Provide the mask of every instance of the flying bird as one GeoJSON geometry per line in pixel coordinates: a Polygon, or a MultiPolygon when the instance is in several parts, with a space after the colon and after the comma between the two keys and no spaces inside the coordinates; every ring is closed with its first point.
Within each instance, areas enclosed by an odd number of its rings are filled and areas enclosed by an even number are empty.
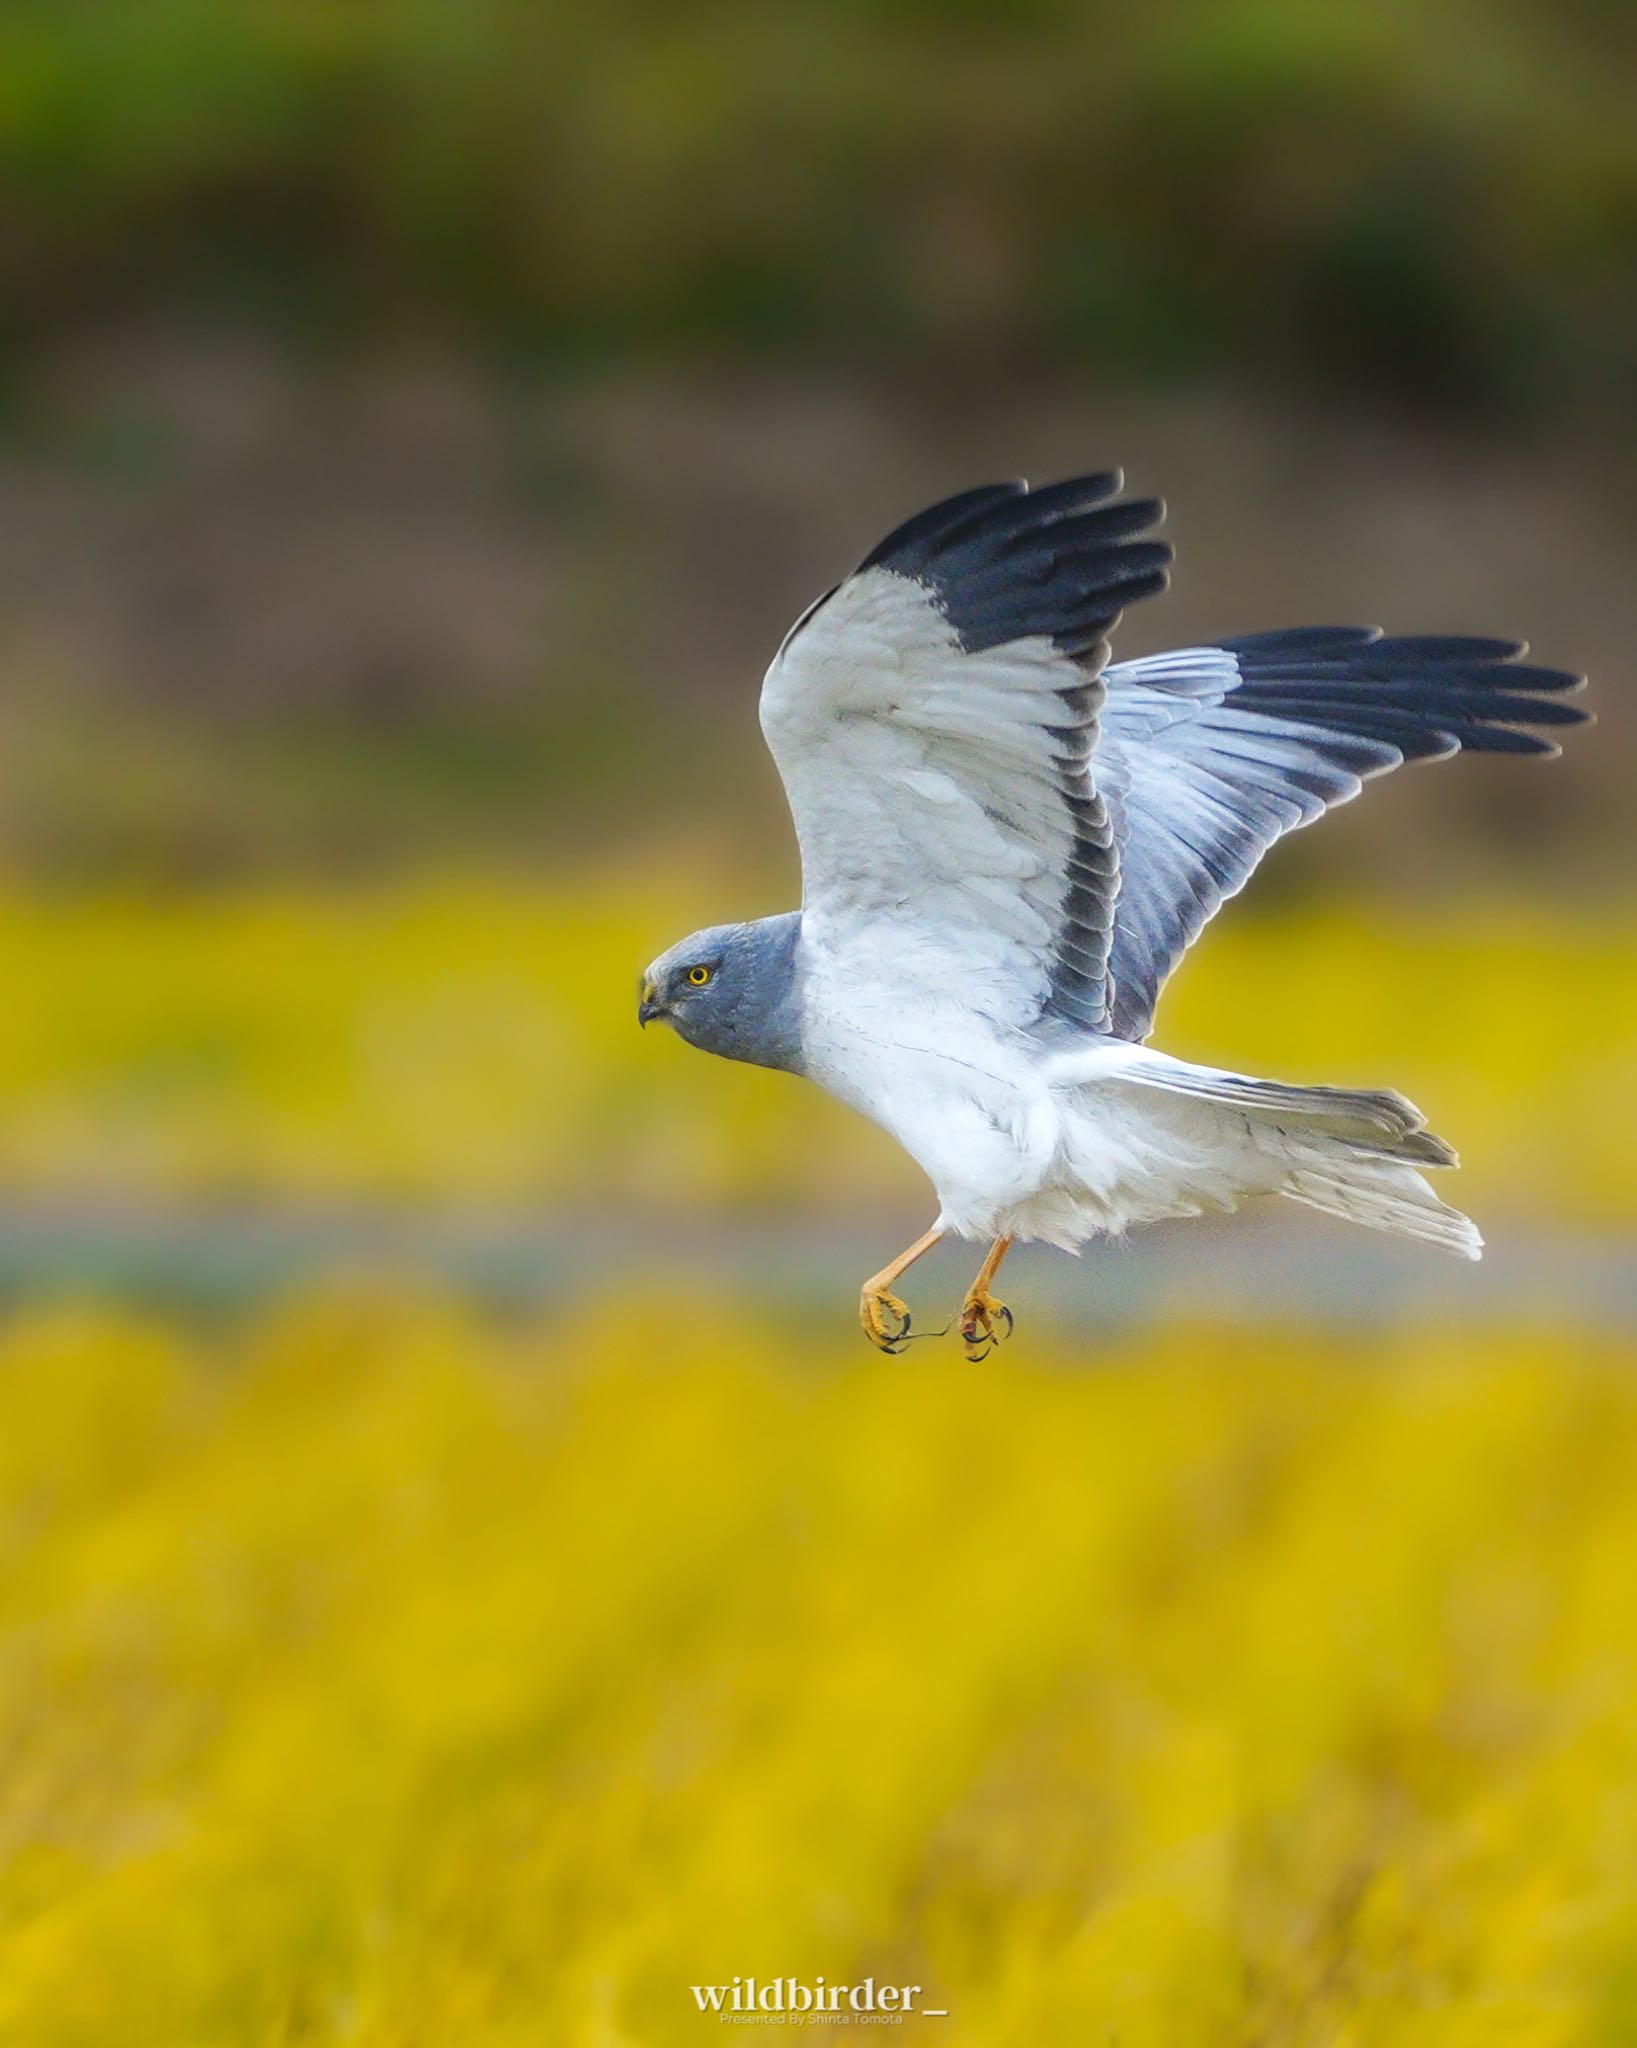
{"type": "Polygon", "coordinates": [[[872,1344],[892,1353],[910,1337],[911,1316],[893,1287],[946,1234],[989,1245],[956,1322],[967,1356],[980,1359],[1013,1325],[993,1286],[1009,1247],[1034,1239],[1067,1249],[1138,1223],[1223,1210],[1264,1193],[1477,1259],[1482,1241],[1472,1221],[1437,1198],[1422,1173],[1456,1157],[1396,1091],[1290,1085],[1178,1060],[1146,1044],[1161,988],[1184,951],[1274,844],[1403,762],[1469,751],[1554,755],[1550,731],[1586,716],[1566,699],[1581,677],[1524,663],[1525,643],[1483,637],[1401,636],[1346,625],[1271,631],[1111,664],[1109,637],[1124,607],[1167,586],[1171,559],[1158,499],[1126,497],[1113,470],[1032,489],[1022,481],[986,485],[938,503],[898,527],[795,622],[765,676],[759,711],[800,841],[801,910],[698,931],[654,960],[643,981],[638,1021],[665,1020],[693,1047],[807,1077],[890,1132],[931,1179],[940,1208],[931,1228],[863,1285],[859,1319],[872,1344]]]}

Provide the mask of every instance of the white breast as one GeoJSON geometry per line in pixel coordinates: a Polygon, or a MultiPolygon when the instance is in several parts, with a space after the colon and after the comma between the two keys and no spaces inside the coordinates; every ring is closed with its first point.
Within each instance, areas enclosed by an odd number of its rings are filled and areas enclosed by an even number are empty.
{"type": "Polygon", "coordinates": [[[906,991],[851,975],[811,983],[805,992],[804,1053],[809,1077],[890,1133],[929,1175],[940,1202],[942,1227],[964,1237],[991,1238],[1050,1180],[1063,1137],[1059,1104],[1027,1051],[959,1002],[936,1008],[903,1000],[906,991]]]}

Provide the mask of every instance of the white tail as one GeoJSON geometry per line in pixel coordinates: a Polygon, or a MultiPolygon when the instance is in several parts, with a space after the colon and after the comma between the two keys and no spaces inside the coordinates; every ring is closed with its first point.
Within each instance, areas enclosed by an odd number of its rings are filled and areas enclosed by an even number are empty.
{"type": "Polygon", "coordinates": [[[1474,1260],[1481,1256],[1482,1238],[1469,1217],[1439,1200],[1418,1170],[1456,1165],[1455,1151],[1429,1130],[1415,1105],[1394,1091],[1294,1085],[1191,1065],[1147,1049],[1123,1065],[1125,1078],[1228,1108],[1289,1166],[1276,1191],[1294,1201],[1365,1227],[1395,1232],[1474,1260]]]}
{"type": "Polygon", "coordinates": [[[1316,1160],[1293,1171],[1281,1192],[1292,1201],[1367,1227],[1395,1232],[1474,1260],[1481,1258],[1483,1239],[1468,1216],[1441,1201],[1409,1162],[1375,1155],[1342,1153],[1332,1159],[1316,1160]]]}

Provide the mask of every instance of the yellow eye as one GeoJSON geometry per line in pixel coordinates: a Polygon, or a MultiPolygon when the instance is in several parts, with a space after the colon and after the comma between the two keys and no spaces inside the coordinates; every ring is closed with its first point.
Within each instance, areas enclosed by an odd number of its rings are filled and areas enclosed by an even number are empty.
{"type": "Polygon", "coordinates": [[[707,966],[697,965],[687,970],[687,979],[689,983],[697,987],[707,984],[711,978],[711,971],[707,966]]]}

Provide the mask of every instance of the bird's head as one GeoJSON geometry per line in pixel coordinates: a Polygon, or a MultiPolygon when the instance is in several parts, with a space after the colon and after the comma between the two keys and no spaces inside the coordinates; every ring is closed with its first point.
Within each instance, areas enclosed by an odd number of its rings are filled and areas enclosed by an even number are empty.
{"type": "Polygon", "coordinates": [[[689,936],[658,957],[644,973],[638,1008],[639,1025],[663,1020],[688,1044],[719,1056],[792,1069],[798,1064],[792,964],[795,917],[709,927],[689,936]]]}
{"type": "Polygon", "coordinates": [[[749,992],[751,953],[745,942],[746,926],[724,925],[704,929],[675,944],[651,964],[644,974],[638,1012],[639,1025],[658,1020],[670,1024],[685,1041],[707,1051],[723,1051],[722,1037],[732,1035],[734,1015],[749,992]]]}

